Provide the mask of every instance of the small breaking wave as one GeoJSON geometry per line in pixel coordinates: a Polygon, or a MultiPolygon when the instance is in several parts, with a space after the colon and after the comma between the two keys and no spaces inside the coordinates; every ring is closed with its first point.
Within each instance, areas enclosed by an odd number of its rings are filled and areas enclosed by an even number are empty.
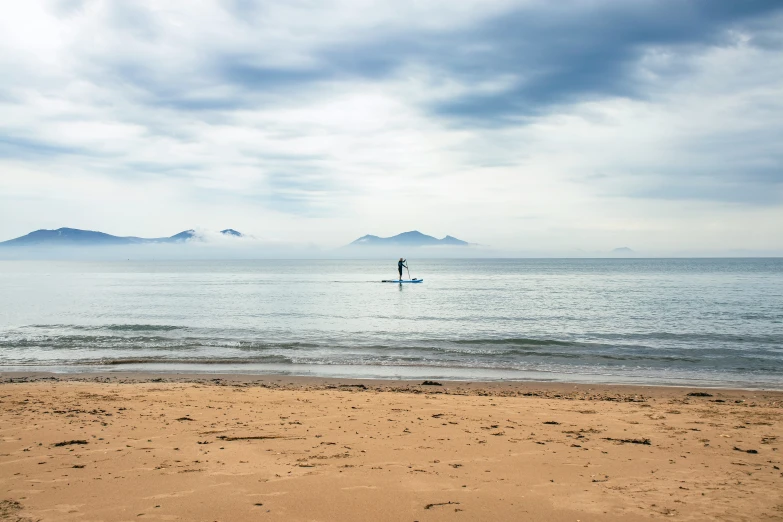
{"type": "Polygon", "coordinates": [[[490,338],[486,339],[475,339],[450,341],[456,344],[477,345],[509,345],[532,346],[574,346],[577,344],[571,342],[548,339],[518,338],[513,338],[497,339],[490,338]]]}
{"type": "Polygon", "coordinates": [[[175,365],[178,364],[206,364],[210,365],[225,364],[294,364],[293,360],[287,357],[270,355],[252,358],[237,358],[183,357],[151,357],[129,358],[107,359],[93,360],[86,363],[81,362],[78,364],[115,366],[128,365],[158,364],[162,363],[175,365]]]}
{"type": "Polygon", "coordinates": [[[157,331],[164,331],[183,330],[188,328],[184,326],[145,324],[119,324],[97,325],[78,325],[56,324],[49,325],[43,324],[33,324],[26,328],[40,329],[61,330],[82,330],[93,331],[98,330],[140,332],[148,331],[152,332],[157,331]]]}

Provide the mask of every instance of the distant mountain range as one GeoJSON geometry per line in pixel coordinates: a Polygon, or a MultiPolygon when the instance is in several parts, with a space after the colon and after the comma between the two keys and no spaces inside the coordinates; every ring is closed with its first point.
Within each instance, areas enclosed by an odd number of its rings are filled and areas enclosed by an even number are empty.
{"type": "Polygon", "coordinates": [[[468,242],[447,235],[442,240],[422,233],[418,231],[409,231],[390,237],[384,238],[373,235],[366,235],[352,242],[347,246],[390,246],[394,245],[405,246],[469,246],[468,242]]]}
{"type": "MultiPolygon", "coordinates": [[[[107,234],[102,232],[67,228],[60,228],[55,230],[48,230],[44,229],[35,231],[23,236],[0,243],[0,246],[88,246],[111,245],[125,245],[155,243],[181,243],[199,237],[195,230],[187,230],[169,237],[155,238],[143,238],[131,236],[123,237],[107,234]]],[[[242,233],[232,229],[225,229],[220,232],[223,236],[243,237],[242,233]]]]}
{"type": "MultiPolygon", "coordinates": [[[[64,227],[55,230],[41,229],[11,240],[0,242],[0,247],[65,246],[109,246],[151,244],[171,244],[184,243],[191,240],[207,239],[194,229],[186,230],[168,237],[150,238],[145,238],[133,236],[117,236],[98,231],[84,230],[64,227]]],[[[447,246],[454,247],[469,246],[468,242],[447,235],[442,240],[416,231],[409,231],[390,237],[381,237],[373,235],[366,235],[350,243],[347,247],[372,247],[395,246],[415,247],[434,246],[447,246]]],[[[229,237],[247,237],[243,234],[233,229],[223,229],[219,234],[229,237]]]]}

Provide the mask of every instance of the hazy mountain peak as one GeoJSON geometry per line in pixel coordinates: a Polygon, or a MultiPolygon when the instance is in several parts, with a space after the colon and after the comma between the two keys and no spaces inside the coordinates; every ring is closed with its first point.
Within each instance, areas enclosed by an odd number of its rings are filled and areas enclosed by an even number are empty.
{"type": "Polygon", "coordinates": [[[191,239],[196,236],[195,230],[191,229],[180,232],[172,236],[168,239],[175,241],[185,241],[191,239]]]}
{"type": "Polygon", "coordinates": [[[449,235],[446,235],[441,241],[442,244],[455,245],[460,245],[464,246],[469,244],[468,242],[461,240],[449,235]]]}
{"type": "Polygon", "coordinates": [[[380,239],[382,239],[377,236],[368,234],[368,235],[363,236],[352,242],[351,244],[356,244],[369,243],[380,239]]]}
{"type": "Polygon", "coordinates": [[[469,245],[468,243],[448,235],[441,240],[416,230],[401,233],[394,236],[384,238],[374,235],[369,234],[361,237],[349,244],[359,246],[376,246],[389,245],[412,246],[436,246],[440,245],[459,246],[469,245]]]}
{"type": "Polygon", "coordinates": [[[610,253],[610,255],[620,257],[634,257],[637,255],[635,251],[628,247],[621,247],[613,249],[610,253]]]}
{"type": "Polygon", "coordinates": [[[52,230],[48,229],[40,229],[20,237],[0,243],[4,245],[30,246],[52,244],[61,245],[68,244],[77,245],[81,244],[85,245],[90,244],[121,244],[134,242],[135,238],[124,238],[96,231],[75,229],[66,227],[52,230]]]}
{"type": "MultiPolygon", "coordinates": [[[[23,236],[0,243],[0,246],[81,246],[121,245],[151,243],[180,243],[195,239],[207,240],[209,236],[198,232],[194,229],[189,229],[168,237],[154,238],[143,238],[132,236],[121,237],[97,231],[76,229],[74,228],[63,227],[53,230],[43,229],[37,230],[23,236]]],[[[233,229],[225,229],[220,232],[221,236],[240,237],[245,235],[233,229]]]]}

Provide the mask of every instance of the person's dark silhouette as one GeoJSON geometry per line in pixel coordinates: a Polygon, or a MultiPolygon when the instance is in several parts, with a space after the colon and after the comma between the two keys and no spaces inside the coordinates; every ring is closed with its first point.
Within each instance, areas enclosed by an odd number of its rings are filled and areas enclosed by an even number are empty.
{"type": "Polygon", "coordinates": [[[403,267],[407,268],[407,264],[405,266],[406,260],[402,258],[400,258],[398,262],[398,265],[399,279],[402,280],[403,267]]]}

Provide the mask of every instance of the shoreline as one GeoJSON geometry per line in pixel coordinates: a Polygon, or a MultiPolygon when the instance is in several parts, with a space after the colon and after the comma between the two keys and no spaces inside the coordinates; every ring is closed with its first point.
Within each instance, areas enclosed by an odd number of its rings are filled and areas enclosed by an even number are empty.
{"type": "Polygon", "coordinates": [[[640,520],[783,520],[783,452],[783,392],[676,387],[514,382],[458,382],[388,381],[279,376],[123,374],[87,375],[0,372],[0,520],[52,522],[154,520],[222,521],[403,520],[426,522],[461,520],[633,521],[640,520]]]}
{"type": "Polygon", "coordinates": [[[270,388],[292,389],[304,387],[330,389],[342,385],[346,387],[361,386],[378,391],[426,390],[449,394],[463,394],[471,391],[494,392],[518,392],[523,394],[528,391],[567,392],[584,392],[591,391],[625,393],[662,393],[669,389],[674,394],[707,390],[717,393],[757,393],[780,394],[783,398],[783,388],[749,388],[700,384],[637,384],[619,383],[518,380],[488,380],[408,379],[319,377],[298,375],[222,373],[134,371],[124,372],[82,372],[66,373],[35,371],[0,371],[0,384],[19,382],[76,382],[121,383],[127,384],[156,382],[209,384],[213,383],[253,385],[270,388]],[[436,385],[423,385],[424,382],[436,382],[436,385]]]}

